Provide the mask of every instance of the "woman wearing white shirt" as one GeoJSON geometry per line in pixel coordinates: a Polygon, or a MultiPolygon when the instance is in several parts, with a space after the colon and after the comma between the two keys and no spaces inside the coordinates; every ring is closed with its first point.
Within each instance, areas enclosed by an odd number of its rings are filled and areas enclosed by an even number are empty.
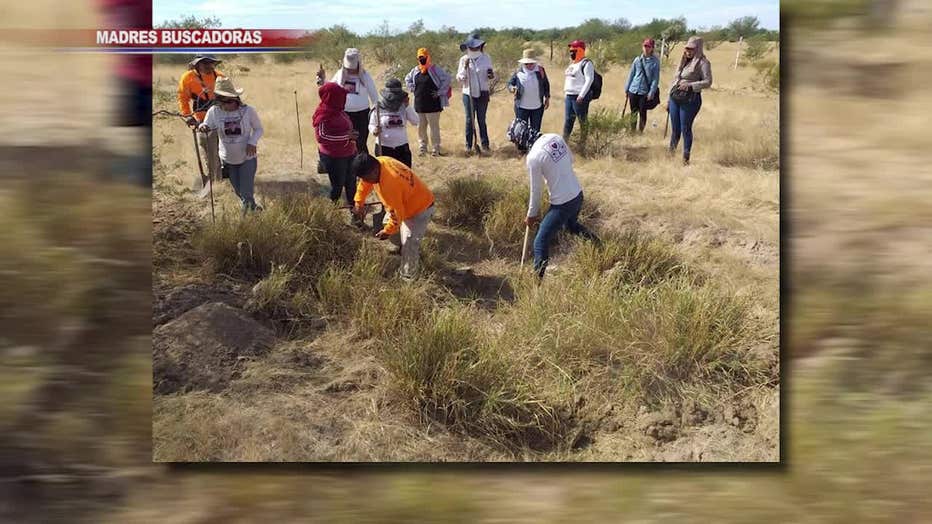
{"type": "Polygon", "coordinates": [[[415,126],[419,124],[419,116],[409,104],[408,94],[403,90],[400,80],[392,78],[387,81],[381,93],[381,99],[379,103],[379,110],[371,112],[369,127],[381,149],[381,156],[388,156],[400,161],[410,168],[412,164],[412,155],[407,136],[406,121],[415,126]]]}
{"type": "Polygon", "coordinates": [[[209,109],[202,124],[198,128],[200,132],[207,133],[216,130],[219,136],[219,153],[223,173],[228,175],[235,192],[243,204],[243,214],[260,209],[254,198],[254,185],[257,168],[257,144],[263,133],[263,127],[256,111],[253,107],[242,103],[240,97],[245,90],[236,88],[230,78],[220,77],[216,82],[214,91],[217,103],[209,109]]]}
{"type": "Polygon", "coordinates": [[[549,107],[550,93],[550,85],[545,70],[533,57],[533,50],[529,49],[523,51],[523,57],[518,61],[520,65],[518,70],[511,78],[508,83],[508,90],[515,94],[515,117],[529,122],[533,129],[540,131],[544,110],[549,107]]]}
{"type": "MultiPolygon", "coordinates": [[[[353,123],[353,128],[358,132],[357,143],[357,152],[368,152],[367,143],[369,133],[368,127],[370,108],[370,101],[374,104],[378,103],[378,92],[374,81],[369,73],[363,68],[359,50],[355,48],[348,48],[345,52],[342,64],[343,67],[334,74],[330,81],[341,85],[347,92],[347,96],[344,111],[353,123]]],[[[322,68],[317,72],[317,85],[321,86],[324,82],[324,72],[322,68]]]]}
{"type": "Polygon", "coordinates": [[[580,120],[582,138],[584,142],[588,129],[588,111],[590,100],[590,89],[595,78],[594,67],[591,61],[586,56],[586,43],[581,40],[575,40],[569,44],[569,52],[572,62],[565,72],[565,78],[564,91],[566,96],[565,101],[565,116],[563,134],[564,141],[568,141],[573,129],[576,118],[580,120]]]}
{"type": "Polygon", "coordinates": [[[456,77],[462,84],[463,103],[466,112],[465,125],[466,153],[470,154],[474,145],[475,132],[473,124],[473,112],[478,123],[479,133],[483,152],[489,153],[489,137],[486,124],[486,116],[490,97],[491,85],[495,78],[491,59],[484,51],[485,42],[476,35],[472,35],[467,41],[460,45],[460,49],[467,53],[460,58],[456,77]]]}

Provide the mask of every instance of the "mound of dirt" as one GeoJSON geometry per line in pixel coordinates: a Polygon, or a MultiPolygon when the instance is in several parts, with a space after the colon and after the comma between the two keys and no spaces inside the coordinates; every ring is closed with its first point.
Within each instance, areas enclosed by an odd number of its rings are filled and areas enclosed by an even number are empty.
{"type": "Polygon", "coordinates": [[[246,360],[266,353],[274,340],[273,332],[252,319],[243,311],[222,303],[208,303],[193,309],[154,330],[153,335],[153,390],[155,394],[166,394],[199,390],[218,392],[224,390],[232,380],[238,377],[246,360]]]}

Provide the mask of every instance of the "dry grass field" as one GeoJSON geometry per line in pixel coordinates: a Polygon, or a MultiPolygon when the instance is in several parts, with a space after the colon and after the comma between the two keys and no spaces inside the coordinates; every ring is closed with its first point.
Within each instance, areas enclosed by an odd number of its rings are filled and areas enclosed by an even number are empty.
{"type": "MultiPolygon", "coordinates": [[[[394,261],[383,245],[347,228],[346,218],[317,197],[329,182],[312,171],[317,157],[309,118],[317,104],[313,62],[280,63],[240,56],[219,68],[246,90],[245,100],[257,108],[266,130],[260,145],[257,195],[268,211],[242,222],[229,185],[217,187],[218,223],[211,226],[208,204],[194,200],[187,190],[196,172],[189,130],[175,118],[156,119],[153,130],[155,159],[154,254],[156,385],[153,415],[154,458],[158,461],[475,461],[498,460],[591,461],[773,461],[778,459],[779,179],[779,98],[756,80],[753,67],[732,69],[735,47],[725,42],[710,52],[715,82],[696,121],[692,165],[665,156],[663,110],[653,110],[644,136],[618,136],[609,149],[575,161],[589,203],[584,214],[606,241],[602,249],[562,239],[550,276],[539,289],[518,268],[527,175],[523,162],[503,136],[513,113],[509,94],[494,95],[488,119],[493,155],[468,159],[463,153],[463,111],[457,97],[441,117],[445,158],[415,157],[415,171],[438,193],[439,218],[430,228],[424,254],[427,276],[412,286],[390,277],[394,261]],[[207,302],[224,302],[270,329],[269,340],[243,355],[185,357],[191,369],[177,369],[185,329],[201,343],[227,329],[222,312],[186,311],[207,302]],[[298,92],[304,141],[304,171],[300,169],[293,92],[298,92]],[[485,201],[473,209],[462,202],[485,201]]],[[[184,66],[161,64],[155,68],[155,109],[175,109],[174,86],[184,66]]],[[[627,67],[606,71],[603,97],[591,107],[621,111],[627,67]]],[[[544,131],[561,132],[563,103],[560,66],[547,67],[555,84],[551,109],[545,113],[544,131]]],[[[500,72],[515,66],[489,50],[500,72]]],[[[664,90],[672,73],[668,65],[661,76],[664,90]]]]}

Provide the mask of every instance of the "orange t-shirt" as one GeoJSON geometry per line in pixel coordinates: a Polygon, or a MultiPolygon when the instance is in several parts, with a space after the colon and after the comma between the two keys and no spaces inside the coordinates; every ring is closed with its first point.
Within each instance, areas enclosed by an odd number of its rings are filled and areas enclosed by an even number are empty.
{"type": "Polygon", "coordinates": [[[178,99],[181,114],[187,117],[193,114],[200,123],[205,119],[207,103],[215,98],[214,89],[217,77],[224,75],[219,71],[215,70],[214,74],[200,76],[195,69],[191,69],[184,73],[179,80],[178,91],[178,99]],[[194,108],[190,107],[193,100],[194,108]]]}
{"type": "Polygon", "coordinates": [[[374,187],[389,216],[389,220],[383,231],[389,235],[398,232],[401,222],[417,215],[429,208],[434,202],[434,195],[426,185],[403,163],[393,158],[383,156],[376,157],[380,165],[380,180],[378,184],[373,184],[360,180],[354,200],[357,206],[361,206],[374,187]]]}

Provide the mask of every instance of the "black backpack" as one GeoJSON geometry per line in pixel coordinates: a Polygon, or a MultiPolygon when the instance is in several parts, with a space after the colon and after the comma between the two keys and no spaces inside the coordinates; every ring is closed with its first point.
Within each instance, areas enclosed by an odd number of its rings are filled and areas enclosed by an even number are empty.
{"type": "Polygon", "coordinates": [[[582,61],[588,61],[593,64],[594,79],[589,91],[589,96],[590,100],[596,100],[600,98],[602,90],[603,82],[602,75],[598,73],[595,69],[594,64],[590,59],[586,58],[582,61]]]}

